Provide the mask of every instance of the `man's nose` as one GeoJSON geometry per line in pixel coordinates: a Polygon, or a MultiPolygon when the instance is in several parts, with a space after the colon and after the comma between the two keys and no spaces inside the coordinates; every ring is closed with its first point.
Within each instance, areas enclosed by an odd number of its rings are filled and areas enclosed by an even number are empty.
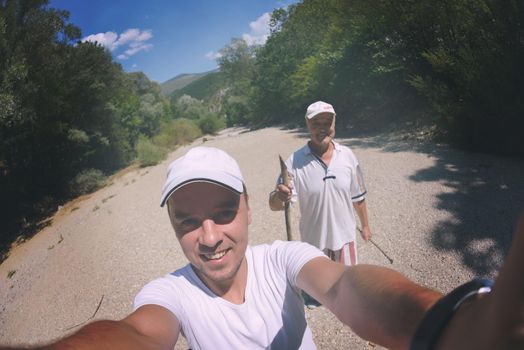
{"type": "Polygon", "coordinates": [[[215,222],[211,219],[207,219],[202,222],[202,233],[199,238],[199,244],[210,247],[216,247],[217,243],[221,241],[221,234],[215,222]]]}

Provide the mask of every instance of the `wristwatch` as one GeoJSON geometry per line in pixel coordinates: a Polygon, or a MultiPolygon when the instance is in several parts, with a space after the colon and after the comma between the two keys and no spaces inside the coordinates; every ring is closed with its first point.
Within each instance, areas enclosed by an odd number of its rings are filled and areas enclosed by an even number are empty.
{"type": "Polygon", "coordinates": [[[436,302],[426,313],[423,319],[419,325],[411,342],[410,350],[431,350],[437,342],[443,330],[452,317],[454,313],[463,303],[480,294],[489,293],[493,284],[493,280],[485,278],[476,278],[456,288],[436,302]]]}

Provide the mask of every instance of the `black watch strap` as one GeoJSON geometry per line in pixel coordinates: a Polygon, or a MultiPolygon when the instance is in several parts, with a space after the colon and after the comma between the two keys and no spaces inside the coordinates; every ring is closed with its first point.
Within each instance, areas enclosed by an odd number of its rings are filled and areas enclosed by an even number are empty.
{"type": "Polygon", "coordinates": [[[491,279],[483,278],[476,278],[456,288],[436,302],[426,313],[423,319],[419,325],[415,334],[411,342],[410,350],[430,350],[434,347],[444,328],[452,317],[454,313],[460,306],[464,302],[476,295],[490,292],[493,282],[491,279]]]}

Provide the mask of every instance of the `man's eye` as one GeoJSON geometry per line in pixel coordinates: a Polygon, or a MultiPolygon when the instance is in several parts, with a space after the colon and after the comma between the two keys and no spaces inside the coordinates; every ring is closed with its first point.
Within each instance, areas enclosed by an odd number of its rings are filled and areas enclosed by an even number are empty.
{"type": "Polygon", "coordinates": [[[215,223],[220,224],[226,224],[230,222],[234,219],[236,215],[236,211],[234,210],[223,210],[216,214],[214,218],[215,223]]]}
{"type": "Polygon", "coordinates": [[[200,222],[196,219],[188,218],[190,219],[186,219],[180,222],[178,226],[181,228],[186,230],[189,229],[198,227],[199,223],[200,222]]]}

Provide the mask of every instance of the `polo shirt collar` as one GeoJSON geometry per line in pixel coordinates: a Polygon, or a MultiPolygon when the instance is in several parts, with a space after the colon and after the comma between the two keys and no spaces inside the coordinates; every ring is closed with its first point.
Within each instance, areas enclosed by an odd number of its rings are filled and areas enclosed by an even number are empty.
{"type": "MultiPolygon", "coordinates": [[[[309,148],[309,143],[307,143],[305,149],[305,154],[308,155],[313,155],[313,151],[312,153],[310,146],[309,148]]],[[[331,141],[334,146],[334,150],[338,152],[340,151],[340,145],[336,142],[332,140],[333,141],[331,141]]]]}

